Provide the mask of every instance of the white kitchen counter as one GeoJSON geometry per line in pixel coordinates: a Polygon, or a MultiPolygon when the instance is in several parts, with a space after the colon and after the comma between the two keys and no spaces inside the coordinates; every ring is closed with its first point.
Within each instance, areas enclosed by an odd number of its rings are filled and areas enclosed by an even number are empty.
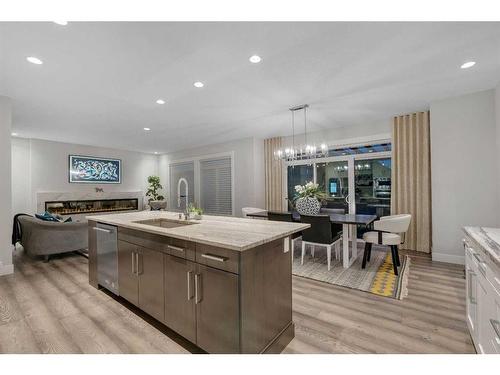
{"type": "Polygon", "coordinates": [[[178,212],[156,211],[144,211],[138,212],[91,216],[86,217],[87,220],[166,236],[239,251],[243,251],[255,247],[309,228],[309,224],[283,222],[220,216],[203,215],[201,220],[187,220],[192,225],[185,225],[174,228],[167,228],[137,223],[135,221],[162,219],[174,220],[178,221],[178,212]]]}
{"type": "Polygon", "coordinates": [[[476,227],[464,227],[464,232],[475,242],[484,250],[485,255],[498,267],[500,267],[500,228],[476,227]]]}

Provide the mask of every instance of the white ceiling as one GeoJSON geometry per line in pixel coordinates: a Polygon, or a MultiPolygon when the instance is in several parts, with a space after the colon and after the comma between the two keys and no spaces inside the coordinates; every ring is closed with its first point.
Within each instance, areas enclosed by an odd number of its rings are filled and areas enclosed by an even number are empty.
{"type": "Polygon", "coordinates": [[[290,105],[310,103],[309,119],[312,131],[388,120],[394,115],[428,108],[431,101],[468,92],[491,88],[500,80],[500,23],[142,23],[111,23],[71,22],[65,27],[50,23],[4,23],[0,24],[0,94],[12,97],[14,101],[13,129],[21,136],[151,152],[166,152],[252,136],[265,137],[290,134],[290,105]],[[26,56],[37,56],[45,62],[42,66],[26,62],[26,56]],[[478,62],[472,69],[461,70],[459,66],[470,59],[478,62]],[[247,60],[254,53],[264,58],[260,64],[252,64],[247,60]],[[193,82],[200,80],[206,84],[202,89],[193,88],[193,82]],[[167,100],[165,106],[154,103],[159,97],[167,100]],[[143,127],[151,127],[151,132],[143,132],[143,127]]]}

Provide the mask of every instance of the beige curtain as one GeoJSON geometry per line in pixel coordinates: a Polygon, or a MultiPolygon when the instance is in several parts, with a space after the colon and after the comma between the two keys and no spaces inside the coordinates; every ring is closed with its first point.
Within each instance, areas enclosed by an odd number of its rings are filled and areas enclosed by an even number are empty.
{"type": "Polygon", "coordinates": [[[392,214],[408,213],[412,215],[412,219],[405,243],[400,248],[429,253],[431,249],[431,187],[430,140],[429,111],[400,116],[394,118],[392,130],[392,145],[393,149],[392,164],[392,189],[391,210],[392,214]]]}
{"type": "Polygon", "coordinates": [[[282,137],[274,137],[276,138],[264,139],[265,161],[265,201],[267,210],[281,211],[282,209],[283,196],[282,175],[282,160],[275,160],[274,156],[274,152],[282,146],[282,137]]]}

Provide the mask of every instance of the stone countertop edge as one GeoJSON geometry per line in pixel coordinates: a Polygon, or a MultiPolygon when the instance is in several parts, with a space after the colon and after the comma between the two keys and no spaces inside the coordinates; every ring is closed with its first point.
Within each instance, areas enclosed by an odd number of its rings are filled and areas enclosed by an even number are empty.
{"type": "Polygon", "coordinates": [[[486,254],[496,266],[500,267],[500,228],[480,227],[475,227],[467,226],[463,228],[464,233],[471,239],[479,246],[483,249],[486,254]],[[497,239],[492,238],[491,235],[494,232],[497,237],[497,239]]]}
{"type": "Polygon", "coordinates": [[[309,224],[281,222],[270,222],[266,220],[260,220],[243,218],[203,215],[202,220],[188,220],[194,224],[176,228],[166,228],[137,223],[135,221],[160,219],[164,219],[178,221],[177,217],[178,213],[174,213],[163,211],[158,212],[144,211],[139,212],[92,216],[87,216],[86,219],[90,222],[99,222],[125,228],[189,241],[207,245],[215,246],[237,251],[245,251],[301,231],[310,227],[309,224]],[[263,238],[256,240],[236,241],[238,242],[247,242],[243,244],[235,244],[231,238],[236,234],[261,237],[264,233],[247,232],[242,228],[241,232],[233,227],[240,225],[244,226],[247,224],[261,226],[265,226],[270,225],[283,227],[279,231],[279,233],[265,234],[263,238]],[[179,229],[184,230],[193,230],[198,226],[205,231],[218,230],[219,234],[213,239],[207,238],[207,235],[202,233],[198,235],[195,233],[188,234],[178,233],[179,229]],[[227,232],[227,241],[219,237],[224,237],[222,226],[219,226],[225,222],[230,224],[233,228],[227,232]],[[218,228],[213,228],[215,224],[218,228]]]}

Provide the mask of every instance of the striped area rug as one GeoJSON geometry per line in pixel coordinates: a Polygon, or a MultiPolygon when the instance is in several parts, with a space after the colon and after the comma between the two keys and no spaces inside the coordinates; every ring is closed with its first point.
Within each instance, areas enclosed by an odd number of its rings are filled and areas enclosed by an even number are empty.
{"type": "Polygon", "coordinates": [[[313,258],[310,251],[310,245],[307,248],[303,266],[300,263],[301,249],[301,245],[300,241],[296,241],[294,252],[294,260],[292,269],[292,273],[297,276],[304,277],[336,285],[359,290],[386,297],[397,299],[402,299],[407,296],[407,283],[410,265],[410,258],[406,255],[400,255],[401,261],[401,266],[399,270],[399,276],[394,275],[393,270],[392,259],[389,248],[380,246],[373,245],[371,259],[367,264],[365,270],[361,268],[363,253],[363,244],[358,244],[358,256],[354,263],[347,269],[343,269],[341,259],[335,259],[335,252],[332,248],[332,262],[330,271],[327,270],[327,266],[326,247],[316,246],[315,253],[315,257],[313,258]]]}

